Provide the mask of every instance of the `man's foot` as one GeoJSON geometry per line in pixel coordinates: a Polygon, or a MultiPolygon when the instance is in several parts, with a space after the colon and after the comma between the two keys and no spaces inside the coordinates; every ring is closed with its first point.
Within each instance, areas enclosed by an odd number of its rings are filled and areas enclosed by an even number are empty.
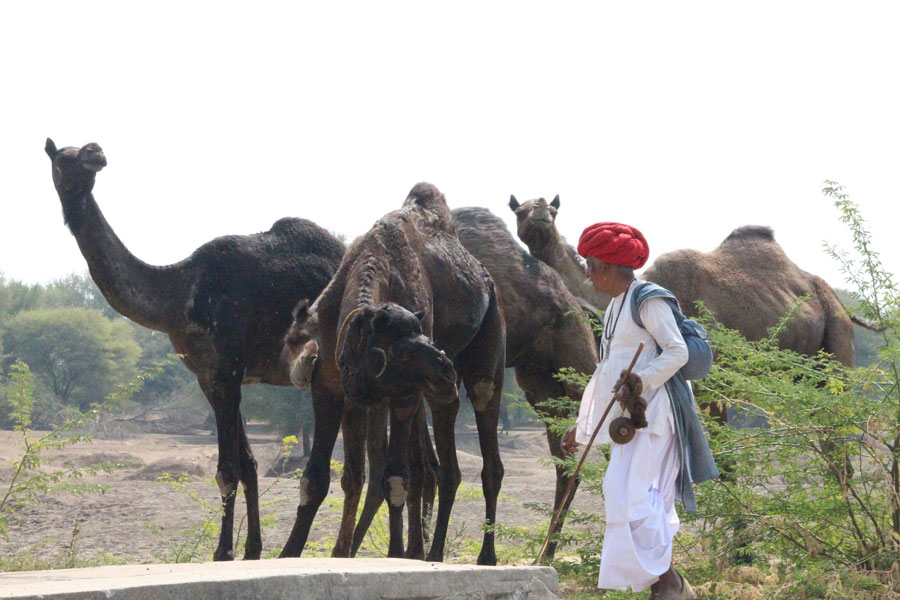
{"type": "Polygon", "coordinates": [[[694,600],[696,597],[689,583],[673,566],[668,571],[662,575],[656,583],[651,586],[651,594],[648,600],[694,600]]]}

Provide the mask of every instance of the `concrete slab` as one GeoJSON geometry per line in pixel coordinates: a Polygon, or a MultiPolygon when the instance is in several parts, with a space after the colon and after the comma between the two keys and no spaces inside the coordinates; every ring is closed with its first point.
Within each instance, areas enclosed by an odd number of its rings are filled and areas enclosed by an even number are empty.
{"type": "Polygon", "coordinates": [[[301,558],[221,563],[133,565],[0,574],[0,598],[30,599],[103,600],[233,599],[348,600],[388,599],[393,600],[557,600],[558,582],[555,570],[549,567],[488,567],[435,563],[397,559],[359,559],[301,558]]]}

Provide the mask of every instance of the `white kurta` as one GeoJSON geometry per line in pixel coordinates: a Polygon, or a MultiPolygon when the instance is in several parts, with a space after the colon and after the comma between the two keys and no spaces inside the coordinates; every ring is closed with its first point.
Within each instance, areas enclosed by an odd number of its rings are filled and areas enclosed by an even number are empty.
{"type": "MultiPolygon", "coordinates": [[[[628,367],[640,342],[644,342],[644,349],[633,370],[643,381],[643,396],[648,402],[647,417],[648,427],[637,431],[634,439],[626,445],[612,444],[610,460],[604,481],[604,492],[607,524],[598,580],[598,588],[641,591],[655,583],[671,564],[672,540],[680,525],[674,506],[674,488],[680,463],[670,399],[664,385],[688,359],[688,352],[669,305],[661,298],[648,299],[641,308],[642,329],[633,321],[630,309],[634,281],[628,290],[611,301],[604,318],[604,331],[613,333],[611,339],[603,338],[602,357],[583,396],[576,426],[576,441],[583,444],[588,442],[598,421],[612,398],[612,389],[621,371],[628,367]]],[[[613,407],[596,440],[597,444],[610,443],[608,424],[624,412],[618,403],[613,407]]]]}

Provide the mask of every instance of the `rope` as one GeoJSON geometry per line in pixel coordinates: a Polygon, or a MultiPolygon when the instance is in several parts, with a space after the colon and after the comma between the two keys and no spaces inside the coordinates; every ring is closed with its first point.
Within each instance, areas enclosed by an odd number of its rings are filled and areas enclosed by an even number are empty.
{"type": "Polygon", "coordinates": [[[349,312],[344,319],[338,333],[335,349],[334,356],[334,361],[336,366],[338,363],[338,354],[340,346],[341,339],[344,333],[346,327],[351,317],[357,312],[363,309],[365,307],[361,306],[349,312]]]}

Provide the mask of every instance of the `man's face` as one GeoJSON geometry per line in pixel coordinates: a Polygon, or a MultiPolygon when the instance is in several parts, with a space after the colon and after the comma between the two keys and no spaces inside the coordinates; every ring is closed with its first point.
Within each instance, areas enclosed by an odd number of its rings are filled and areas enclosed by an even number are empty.
{"type": "Polygon", "coordinates": [[[594,257],[590,256],[586,258],[586,275],[593,285],[594,289],[602,293],[607,293],[610,287],[613,270],[610,265],[599,260],[594,257]]]}

